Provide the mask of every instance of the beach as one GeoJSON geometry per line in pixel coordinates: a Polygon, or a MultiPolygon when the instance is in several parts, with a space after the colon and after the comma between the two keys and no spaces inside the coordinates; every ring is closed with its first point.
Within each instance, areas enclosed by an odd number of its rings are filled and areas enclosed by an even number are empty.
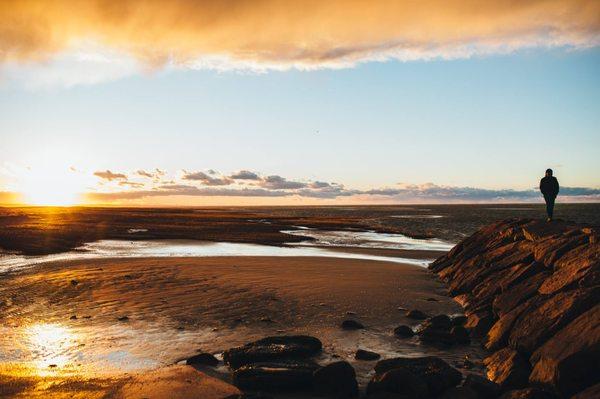
{"type": "MultiPolygon", "coordinates": [[[[392,329],[401,324],[417,324],[405,317],[406,309],[418,309],[430,314],[461,314],[461,307],[445,295],[445,287],[423,267],[388,262],[316,257],[208,257],[194,258],[103,259],[49,263],[3,276],[1,292],[3,332],[0,345],[4,354],[1,370],[4,376],[26,376],[15,371],[29,369],[32,373],[26,378],[107,378],[106,390],[113,389],[130,375],[174,364],[200,351],[218,354],[224,350],[265,336],[281,334],[305,334],[318,337],[324,344],[323,360],[344,358],[355,364],[360,382],[366,383],[374,362],[354,361],[354,352],[360,348],[371,350],[386,356],[436,354],[456,363],[466,356],[477,357],[477,351],[470,347],[462,347],[448,351],[420,345],[416,339],[403,340],[393,336],[392,329]],[[28,334],[37,329],[55,331],[60,335],[56,347],[28,348],[28,334]],[[359,331],[345,331],[339,327],[344,319],[355,319],[367,327],[359,331]],[[31,370],[32,364],[40,369],[31,370]]],[[[214,372],[227,381],[227,371],[223,368],[214,372]]],[[[36,385],[24,388],[23,394],[40,389],[36,385]]]]}

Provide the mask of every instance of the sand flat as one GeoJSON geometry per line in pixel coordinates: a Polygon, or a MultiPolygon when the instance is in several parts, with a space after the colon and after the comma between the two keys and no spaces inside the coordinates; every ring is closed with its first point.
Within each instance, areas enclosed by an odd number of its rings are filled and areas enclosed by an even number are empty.
{"type": "MultiPolygon", "coordinates": [[[[72,380],[106,378],[110,389],[130,376],[172,365],[202,350],[217,354],[226,349],[268,335],[300,333],[316,336],[324,342],[324,354],[317,360],[324,364],[338,357],[351,360],[364,387],[374,363],[354,361],[353,356],[357,348],[374,350],[386,357],[402,355],[439,355],[452,362],[479,351],[474,345],[443,350],[422,346],[417,339],[399,340],[393,336],[392,329],[401,323],[416,326],[417,322],[407,319],[399,308],[420,309],[430,314],[461,313],[461,308],[446,295],[445,286],[423,267],[380,261],[317,257],[238,257],[164,258],[101,259],[53,262],[0,276],[1,329],[0,347],[3,357],[0,363],[0,376],[14,379],[14,367],[25,367],[29,372],[19,372],[19,378],[72,380]],[[339,324],[349,317],[365,324],[366,329],[358,331],[343,331],[339,324]],[[40,345],[34,334],[47,334],[58,335],[55,346],[40,345]]],[[[215,372],[226,378],[225,367],[215,372]]]]}

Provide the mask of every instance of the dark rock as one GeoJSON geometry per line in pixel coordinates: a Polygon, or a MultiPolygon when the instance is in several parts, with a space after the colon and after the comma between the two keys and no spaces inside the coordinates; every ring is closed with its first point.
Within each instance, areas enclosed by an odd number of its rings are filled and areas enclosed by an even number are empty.
{"type": "Polygon", "coordinates": [[[375,352],[370,351],[361,349],[358,349],[355,354],[355,359],[360,360],[367,360],[365,361],[378,360],[381,356],[381,355],[375,352]]]}
{"type": "Polygon", "coordinates": [[[394,333],[396,336],[403,337],[411,337],[415,335],[415,333],[412,328],[406,325],[400,325],[394,329],[394,333]]]}
{"type": "Polygon", "coordinates": [[[354,369],[347,361],[339,361],[320,368],[313,372],[313,386],[316,392],[340,398],[349,398],[358,396],[358,386],[354,369]]]}
{"type": "Polygon", "coordinates": [[[500,399],[555,399],[556,397],[552,394],[542,390],[534,388],[525,388],[527,389],[513,390],[509,391],[500,396],[500,399]]]}
{"type": "Polygon", "coordinates": [[[429,356],[431,357],[410,358],[402,357],[382,360],[377,363],[375,367],[376,377],[394,369],[401,369],[410,372],[417,378],[425,383],[428,389],[429,395],[435,396],[440,394],[447,389],[458,385],[462,379],[462,374],[440,358],[429,356]]]}
{"type": "Polygon", "coordinates": [[[344,320],[341,325],[342,329],[346,330],[350,330],[365,329],[364,325],[357,321],[350,319],[346,320],[344,320]]]}
{"type": "Polygon", "coordinates": [[[438,328],[430,324],[426,324],[420,328],[418,332],[419,338],[421,342],[426,343],[434,344],[453,345],[455,342],[455,338],[453,334],[448,329],[438,328]]]}
{"type": "Polygon", "coordinates": [[[453,326],[450,331],[450,333],[453,337],[454,341],[459,344],[466,344],[470,343],[470,335],[468,330],[464,327],[459,325],[460,326],[453,326]]]}
{"type": "Polygon", "coordinates": [[[530,365],[526,359],[516,351],[509,348],[505,348],[496,352],[484,360],[487,370],[487,375],[490,380],[498,384],[503,390],[518,389],[523,388],[527,386],[531,369],[530,365]]]}
{"type": "Polygon", "coordinates": [[[406,313],[406,317],[417,320],[423,320],[427,318],[429,316],[423,312],[419,310],[413,309],[415,310],[411,310],[406,313]]]}
{"type": "Polygon", "coordinates": [[[598,383],[573,396],[571,399],[595,399],[600,398],[600,383],[598,383]]]}
{"type": "Polygon", "coordinates": [[[592,385],[597,384],[600,380],[600,303],[577,318],[551,338],[531,356],[531,361],[534,365],[530,380],[532,384],[557,392],[566,397],[581,391],[592,385]]]}
{"type": "Polygon", "coordinates": [[[122,322],[129,321],[129,317],[127,316],[121,316],[120,318],[119,316],[117,320],[122,322]]]}
{"type": "Polygon", "coordinates": [[[464,326],[464,325],[467,321],[467,317],[464,315],[459,315],[451,317],[451,321],[453,326],[464,326]]]}
{"type": "Polygon", "coordinates": [[[450,329],[452,325],[452,322],[449,316],[442,314],[441,315],[437,315],[430,318],[425,321],[425,322],[433,327],[443,329],[450,329]]]}
{"type": "Polygon", "coordinates": [[[75,286],[79,284],[79,281],[75,279],[72,279],[70,282],[72,286],[75,286]]]}
{"type": "Polygon", "coordinates": [[[214,367],[218,365],[219,361],[216,357],[209,353],[200,353],[191,357],[186,360],[186,364],[195,366],[204,365],[214,367]]]}
{"type": "Polygon", "coordinates": [[[437,398],[441,399],[479,399],[480,397],[476,392],[469,388],[462,386],[457,387],[453,387],[445,391],[442,395],[437,398]]]}
{"type": "Polygon", "coordinates": [[[474,374],[468,374],[465,379],[465,380],[461,386],[466,387],[477,393],[478,397],[483,398],[488,398],[492,399],[498,397],[501,392],[500,386],[494,382],[487,379],[481,376],[474,374]]]}
{"type": "Polygon", "coordinates": [[[224,398],[225,399],[275,399],[271,396],[266,395],[259,393],[240,393],[242,394],[238,394],[230,395],[224,398]]]}
{"type": "Polygon", "coordinates": [[[257,363],[244,365],[233,372],[232,379],[233,384],[237,387],[244,390],[253,390],[274,392],[297,391],[309,390],[312,387],[314,371],[319,367],[316,364],[308,363],[286,362],[284,363],[257,363]]]}
{"type": "Polygon", "coordinates": [[[375,397],[376,394],[386,393],[393,394],[402,395],[401,398],[424,398],[429,396],[429,390],[425,379],[416,375],[406,368],[395,368],[379,374],[377,374],[372,378],[367,387],[367,393],[369,398],[375,397]]]}
{"type": "Polygon", "coordinates": [[[230,349],[224,352],[223,356],[224,362],[234,369],[249,363],[274,361],[284,359],[301,359],[309,357],[319,353],[322,349],[322,343],[316,338],[309,336],[298,335],[296,336],[277,336],[264,338],[246,345],[230,349]]]}
{"type": "Polygon", "coordinates": [[[77,316],[76,315],[72,315],[71,317],[70,315],[70,320],[77,320],[77,316]]]}

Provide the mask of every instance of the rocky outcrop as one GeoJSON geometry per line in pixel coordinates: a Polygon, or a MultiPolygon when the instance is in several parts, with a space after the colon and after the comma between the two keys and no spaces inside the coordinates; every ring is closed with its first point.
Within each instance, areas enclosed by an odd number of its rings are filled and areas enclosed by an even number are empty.
{"type": "Polygon", "coordinates": [[[429,268],[448,284],[450,294],[464,307],[467,320],[464,326],[470,330],[472,337],[480,336],[491,355],[485,360],[489,378],[506,392],[503,397],[543,397],[556,395],[567,398],[577,394],[582,395],[600,383],[600,275],[600,227],[585,226],[559,221],[548,222],[528,219],[513,219],[498,222],[483,228],[457,245],[446,255],[436,260],[429,268]]]}

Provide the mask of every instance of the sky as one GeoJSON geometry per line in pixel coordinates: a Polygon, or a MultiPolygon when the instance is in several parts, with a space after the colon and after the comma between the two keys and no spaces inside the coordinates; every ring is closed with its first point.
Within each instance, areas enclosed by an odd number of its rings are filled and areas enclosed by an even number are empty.
{"type": "Polygon", "coordinates": [[[231,205],[418,203],[541,201],[536,188],[546,168],[552,168],[561,183],[563,201],[600,201],[600,3],[595,1],[500,1],[484,3],[469,1],[378,2],[186,1],[88,1],[74,11],[68,2],[31,1],[4,1],[0,6],[0,204],[231,205]]]}

